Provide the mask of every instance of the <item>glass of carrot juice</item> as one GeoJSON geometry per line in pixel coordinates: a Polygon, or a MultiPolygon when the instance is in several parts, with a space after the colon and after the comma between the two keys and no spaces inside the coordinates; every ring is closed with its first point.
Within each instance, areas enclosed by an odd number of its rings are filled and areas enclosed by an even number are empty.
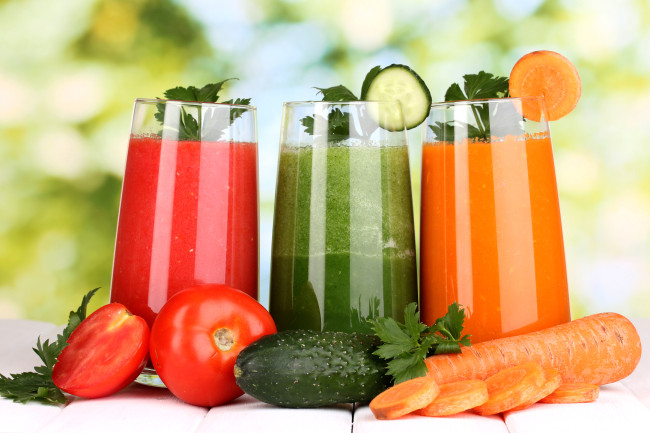
{"type": "Polygon", "coordinates": [[[422,158],[420,307],[423,320],[430,324],[445,314],[449,304],[456,302],[464,306],[467,317],[465,328],[473,343],[532,331],[569,321],[570,313],[564,248],[557,188],[549,128],[543,98],[504,98],[500,99],[452,102],[433,104],[423,134],[422,158]],[[536,119],[525,118],[522,113],[542,113],[536,119]]]}
{"type": "MultiPolygon", "coordinates": [[[[215,283],[229,285],[257,298],[258,292],[258,166],[255,106],[173,101],[156,99],[138,99],[135,103],[119,212],[111,286],[111,301],[122,303],[133,313],[144,318],[150,326],[167,299],[183,289],[196,285],[215,283]]],[[[157,385],[155,372],[147,368],[138,381],[157,385]]]]}

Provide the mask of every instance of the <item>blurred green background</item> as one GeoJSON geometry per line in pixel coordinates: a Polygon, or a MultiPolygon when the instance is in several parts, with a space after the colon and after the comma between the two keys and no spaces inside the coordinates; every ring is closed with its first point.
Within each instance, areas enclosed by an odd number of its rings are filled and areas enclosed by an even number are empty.
{"type": "MultiPolygon", "coordinates": [[[[26,318],[63,323],[88,289],[103,287],[90,306],[94,309],[108,300],[115,230],[133,99],[158,96],[174,85],[199,85],[230,77],[240,77],[228,87],[228,97],[251,97],[258,110],[261,197],[260,290],[262,303],[267,306],[272,216],[282,101],[318,99],[314,88],[343,84],[358,92],[366,72],[373,66],[404,62],[414,68],[430,86],[434,100],[442,100],[447,87],[465,74],[483,70],[506,76],[519,56],[536,49],[552,49],[574,61],[582,77],[583,96],[574,113],[552,124],[573,313],[574,317],[601,311],[616,311],[631,316],[650,317],[650,21],[650,3],[646,0],[410,0],[239,0],[0,0],[0,301],[0,318],[26,318]]],[[[419,196],[420,129],[410,133],[415,197],[419,196]]]]}

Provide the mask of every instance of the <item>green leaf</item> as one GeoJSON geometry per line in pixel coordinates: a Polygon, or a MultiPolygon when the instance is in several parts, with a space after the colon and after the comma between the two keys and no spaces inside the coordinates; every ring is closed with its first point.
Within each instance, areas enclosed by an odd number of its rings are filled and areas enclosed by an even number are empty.
{"type": "Polygon", "coordinates": [[[395,383],[399,383],[413,378],[425,376],[427,373],[427,369],[423,359],[419,359],[411,356],[412,357],[400,357],[392,360],[387,363],[387,374],[392,375],[395,383]]]}
{"type": "Polygon", "coordinates": [[[412,347],[412,344],[386,343],[378,347],[373,353],[383,359],[391,359],[399,357],[409,352],[412,347]]]}
{"type": "Polygon", "coordinates": [[[439,319],[431,326],[427,326],[419,321],[420,316],[415,303],[410,303],[404,310],[404,325],[391,318],[380,318],[369,321],[373,330],[382,342],[375,351],[374,354],[387,361],[387,374],[393,377],[394,383],[425,375],[427,371],[424,360],[428,356],[441,353],[456,353],[460,351],[460,345],[470,345],[468,336],[461,337],[465,317],[464,310],[456,303],[450,305],[446,315],[439,319]]]}
{"type": "Polygon", "coordinates": [[[178,140],[199,140],[201,137],[201,133],[199,124],[196,118],[183,107],[181,107],[181,115],[179,129],[179,133],[178,140]]]}
{"type": "Polygon", "coordinates": [[[426,325],[420,322],[420,314],[416,311],[417,307],[417,303],[414,302],[407,305],[404,312],[405,326],[411,339],[417,342],[420,337],[422,332],[427,328],[426,325]]]}
{"type": "MultiPolygon", "coordinates": [[[[222,136],[225,129],[244,113],[245,109],[237,108],[231,109],[230,118],[230,123],[222,122],[218,119],[218,116],[206,116],[205,121],[195,118],[192,114],[187,112],[184,107],[181,107],[180,117],[178,120],[178,131],[177,129],[178,140],[200,140],[202,137],[202,131],[209,131],[215,128],[219,128],[220,134],[216,134],[213,138],[216,139],[220,136],[222,136]]],[[[225,83],[231,80],[235,80],[238,78],[230,78],[219,82],[207,84],[200,89],[193,86],[186,87],[175,87],[164,92],[165,99],[174,100],[189,102],[210,103],[216,103],[219,98],[219,94],[225,83]]],[[[165,123],[165,104],[159,103],[157,106],[157,112],[153,115],[157,121],[164,125],[165,123]]],[[[235,100],[231,99],[223,103],[233,104],[250,105],[251,98],[238,98],[235,100]]],[[[198,107],[198,117],[202,118],[202,112],[201,107],[198,107]]]]}
{"type": "Polygon", "coordinates": [[[499,95],[507,95],[509,91],[509,81],[507,77],[494,76],[493,74],[481,71],[477,74],[469,74],[464,76],[464,89],[468,99],[476,99],[499,98],[499,95]]]}
{"type": "Polygon", "coordinates": [[[381,66],[376,66],[370,70],[366,76],[363,82],[361,91],[360,100],[367,100],[367,93],[371,83],[373,80],[379,73],[382,69],[381,66]]]}
{"type": "Polygon", "coordinates": [[[16,402],[25,403],[29,401],[35,401],[47,404],[64,404],[67,400],[64,395],[59,389],[55,387],[50,377],[33,372],[26,372],[24,373],[12,374],[8,377],[0,374],[0,395],[16,402]]]}
{"type": "Polygon", "coordinates": [[[447,142],[454,142],[455,138],[455,128],[453,122],[447,122],[443,123],[438,121],[433,125],[428,125],[435,135],[438,141],[447,142]]]}
{"type": "Polygon", "coordinates": [[[311,116],[306,116],[299,120],[305,128],[305,132],[311,135],[319,136],[314,131],[315,124],[323,125],[327,124],[327,140],[330,142],[342,141],[351,137],[356,137],[360,136],[350,123],[350,114],[341,110],[340,108],[332,108],[328,113],[326,118],[319,115],[311,116]]]}
{"type": "Polygon", "coordinates": [[[465,100],[469,99],[463,92],[461,88],[457,83],[453,83],[448,89],[445,95],[445,101],[458,101],[465,100]]]}
{"type": "Polygon", "coordinates": [[[310,135],[314,135],[314,128],[315,120],[314,116],[306,116],[299,120],[305,129],[305,132],[310,135]]]}
{"type": "Polygon", "coordinates": [[[348,88],[342,85],[326,88],[320,88],[316,87],[323,96],[323,101],[330,102],[342,102],[357,101],[358,99],[348,88]]]}
{"type": "Polygon", "coordinates": [[[226,82],[232,80],[236,80],[236,78],[230,78],[225,80],[224,80],[217,83],[207,84],[199,90],[196,101],[201,102],[205,102],[212,103],[217,102],[218,98],[218,94],[223,86],[226,82]]]}
{"type": "Polygon", "coordinates": [[[384,342],[389,344],[400,345],[410,348],[413,346],[413,340],[411,336],[405,332],[404,325],[400,326],[398,322],[391,318],[382,317],[371,322],[375,334],[384,342]]]}
{"type": "Polygon", "coordinates": [[[449,334],[454,340],[458,340],[461,338],[461,334],[464,327],[463,325],[465,318],[465,314],[464,309],[460,308],[459,303],[455,302],[448,306],[448,310],[446,315],[436,320],[435,325],[447,330],[448,330],[449,334]]]}
{"type": "Polygon", "coordinates": [[[169,100],[184,101],[198,101],[198,90],[195,86],[190,86],[186,88],[182,87],[177,87],[169,89],[164,92],[164,97],[169,100]]]}
{"type": "MultiPolygon", "coordinates": [[[[468,74],[463,76],[464,82],[463,88],[457,83],[452,83],[445,93],[445,101],[455,101],[502,98],[509,96],[509,82],[507,77],[500,77],[480,70],[479,74],[468,74]]],[[[458,121],[438,122],[434,125],[429,125],[438,141],[451,142],[465,138],[487,140],[491,139],[489,103],[475,104],[471,106],[476,121],[476,125],[458,121]]]]}

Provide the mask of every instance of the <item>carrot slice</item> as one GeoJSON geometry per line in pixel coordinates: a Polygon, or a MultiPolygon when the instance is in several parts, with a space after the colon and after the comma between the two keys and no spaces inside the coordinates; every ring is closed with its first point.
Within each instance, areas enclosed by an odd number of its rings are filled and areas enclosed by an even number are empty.
{"type": "Polygon", "coordinates": [[[488,389],[489,397],[487,402],[472,409],[480,415],[491,415],[510,410],[530,400],[532,397],[544,383],[544,375],[543,371],[539,365],[535,363],[529,362],[504,369],[489,378],[485,381],[488,389]]]}
{"type": "Polygon", "coordinates": [[[440,386],[440,393],[431,403],[423,408],[415,412],[419,415],[433,417],[446,416],[456,414],[483,404],[487,401],[489,397],[486,383],[481,380],[466,380],[445,384],[440,386]]]}
{"type": "Polygon", "coordinates": [[[558,389],[562,382],[561,376],[557,368],[548,368],[543,370],[545,382],[541,387],[537,388],[537,392],[531,395],[530,399],[511,409],[511,411],[521,410],[526,408],[546,397],[558,389]]]}
{"type": "Polygon", "coordinates": [[[599,395],[599,386],[594,384],[580,383],[565,383],[548,396],[540,400],[543,403],[582,403],[595,401],[599,395]]]}
{"type": "MultiPolygon", "coordinates": [[[[567,58],[555,52],[543,50],[529,53],[525,55],[517,61],[512,70],[509,79],[509,87],[510,95],[514,97],[521,97],[540,96],[544,98],[547,110],[547,120],[557,120],[572,111],[576,106],[581,94],[581,81],[576,68],[567,58]]],[[[540,104],[536,101],[522,101],[522,109],[525,117],[538,122],[542,115],[540,104]]]]}
{"type": "Polygon", "coordinates": [[[394,419],[415,411],[424,407],[431,403],[439,395],[439,388],[436,382],[431,378],[426,376],[408,380],[395,385],[389,388],[378,395],[370,402],[369,407],[377,419],[394,419]]]}

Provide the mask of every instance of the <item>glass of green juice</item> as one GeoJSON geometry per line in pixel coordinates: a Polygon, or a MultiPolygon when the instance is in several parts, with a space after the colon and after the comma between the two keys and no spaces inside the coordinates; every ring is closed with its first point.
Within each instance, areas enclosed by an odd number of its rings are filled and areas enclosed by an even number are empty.
{"type": "Polygon", "coordinates": [[[367,319],[379,317],[392,317],[402,321],[405,305],[418,299],[415,239],[407,135],[399,102],[377,101],[356,101],[352,102],[287,102],[283,108],[273,230],[270,295],[270,310],[279,330],[294,329],[371,332],[367,319]]]}

